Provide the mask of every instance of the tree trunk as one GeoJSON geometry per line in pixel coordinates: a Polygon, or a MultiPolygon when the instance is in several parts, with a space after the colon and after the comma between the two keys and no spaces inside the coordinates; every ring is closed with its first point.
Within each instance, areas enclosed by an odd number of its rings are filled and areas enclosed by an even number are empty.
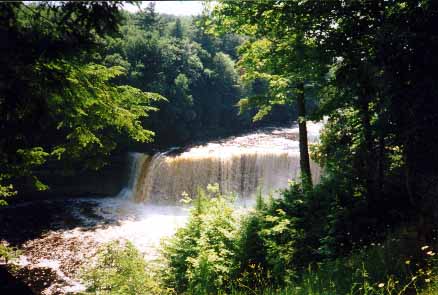
{"type": "Polygon", "coordinates": [[[297,105],[298,116],[299,138],[300,160],[300,165],[303,188],[306,189],[312,188],[312,179],[311,175],[309,154],[308,147],[308,142],[306,122],[305,97],[304,99],[304,83],[300,83],[298,86],[298,94],[296,99],[297,105]]]}
{"type": "Polygon", "coordinates": [[[372,206],[376,205],[375,185],[374,181],[376,173],[376,158],[374,154],[373,143],[373,138],[371,126],[371,116],[369,108],[369,104],[370,100],[366,94],[362,94],[362,95],[359,99],[359,109],[362,127],[363,128],[364,144],[363,150],[361,152],[363,157],[362,162],[363,167],[362,167],[365,179],[365,187],[370,211],[374,211],[375,208],[372,206]]]}

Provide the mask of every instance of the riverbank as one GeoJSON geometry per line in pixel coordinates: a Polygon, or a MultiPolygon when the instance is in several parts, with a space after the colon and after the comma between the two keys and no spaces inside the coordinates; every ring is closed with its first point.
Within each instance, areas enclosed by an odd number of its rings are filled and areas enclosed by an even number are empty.
{"type": "MultiPolygon", "coordinates": [[[[93,185],[102,186],[114,180],[115,174],[119,175],[115,183],[124,183],[114,197],[98,197],[88,196],[84,198],[59,197],[51,199],[23,202],[0,209],[0,235],[2,242],[18,248],[24,253],[16,265],[21,270],[21,274],[14,272],[18,278],[38,290],[37,294],[65,294],[82,290],[79,278],[81,268],[91,261],[100,245],[116,240],[126,240],[132,242],[147,260],[151,261],[157,258],[161,239],[172,236],[179,227],[186,223],[189,209],[179,201],[183,196],[194,197],[198,187],[205,187],[210,183],[219,183],[222,190],[236,193],[240,196],[235,205],[249,208],[255,204],[255,194],[259,188],[256,183],[263,184],[265,193],[287,187],[289,180],[297,177],[299,161],[297,128],[264,128],[255,132],[192,146],[170,153],[160,153],[153,157],[137,153],[131,154],[125,165],[115,165],[121,169],[109,173],[109,178],[93,185]]],[[[321,125],[309,123],[309,140],[314,142],[317,138],[321,125]]]]}

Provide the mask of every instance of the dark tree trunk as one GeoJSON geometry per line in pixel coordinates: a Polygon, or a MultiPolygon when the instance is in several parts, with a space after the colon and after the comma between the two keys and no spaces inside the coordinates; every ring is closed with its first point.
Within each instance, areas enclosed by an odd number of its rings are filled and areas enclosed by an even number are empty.
{"type": "Polygon", "coordinates": [[[385,140],[383,132],[382,131],[379,135],[379,148],[377,166],[378,164],[378,171],[376,183],[377,183],[376,194],[376,195],[381,196],[383,191],[383,186],[385,178],[385,140]]]}
{"type": "Polygon", "coordinates": [[[377,123],[378,133],[378,140],[377,165],[377,169],[378,173],[377,173],[375,181],[376,185],[376,195],[378,196],[379,200],[383,194],[383,190],[385,181],[385,175],[387,158],[385,148],[386,143],[385,142],[385,131],[389,129],[387,117],[385,114],[384,105],[384,100],[381,93],[378,91],[378,119],[377,123]]]}
{"type": "Polygon", "coordinates": [[[364,146],[362,152],[363,177],[365,178],[365,186],[367,198],[368,199],[369,209],[372,209],[376,201],[374,180],[376,172],[375,167],[375,162],[376,160],[373,154],[373,141],[371,125],[371,117],[369,109],[369,103],[370,99],[366,94],[362,94],[359,100],[359,107],[361,122],[363,130],[364,142],[364,146]]]}
{"type": "Polygon", "coordinates": [[[304,188],[312,188],[312,179],[311,175],[309,154],[308,147],[308,142],[306,122],[306,114],[304,92],[304,83],[300,83],[298,86],[298,94],[296,99],[297,105],[298,116],[299,138],[300,160],[300,165],[302,182],[304,188]]]}

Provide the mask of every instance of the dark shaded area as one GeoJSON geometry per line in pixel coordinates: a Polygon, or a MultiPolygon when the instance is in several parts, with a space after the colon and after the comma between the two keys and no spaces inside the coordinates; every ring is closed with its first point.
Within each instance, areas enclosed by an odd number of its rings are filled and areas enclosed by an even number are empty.
{"type": "Polygon", "coordinates": [[[10,271],[6,265],[0,265],[0,294],[4,294],[6,295],[10,294],[19,295],[31,295],[38,294],[33,291],[21,278],[12,275],[10,271]]]}
{"type": "MultiPolygon", "coordinates": [[[[59,279],[57,275],[52,269],[43,267],[27,267],[16,269],[12,266],[0,265],[0,294],[11,295],[35,295],[40,294],[47,288],[56,283],[62,283],[62,280],[59,279]]],[[[64,293],[59,290],[56,290],[50,294],[56,295],[64,293]]]]}
{"type": "Polygon", "coordinates": [[[35,191],[33,184],[32,178],[21,178],[22,181],[16,185],[19,194],[10,200],[10,204],[18,203],[37,200],[53,200],[69,198],[79,198],[104,197],[115,196],[124,187],[128,180],[129,174],[129,157],[127,153],[120,153],[109,157],[105,162],[109,163],[98,171],[78,168],[77,169],[65,171],[62,167],[62,162],[51,162],[38,169],[34,172],[41,181],[48,185],[49,189],[44,191],[35,191]]]}
{"type": "MultiPolygon", "coordinates": [[[[53,284],[59,281],[56,274],[52,269],[43,267],[33,268],[26,267],[18,270],[14,275],[17,280],[21,280],[23,282],[36,294],[40,294],[47,288],[53,284]]],[[[52,294],[63,294],[60,292],[55,292],[52,294]]]]}
{"type": "Polygon", "coordinates": [[[30,202],[19,204],[15,206],[0,207],[0,224],[3,224],[0,228],[0,238],[5,240],[13,246],[20,247],[28,241],[41,237],[49,231],[58,230],[66,230],[81,227],[85,229],[116,223],[116,220],[104,220],[100,217],[95,215],[93,209],[97,205],[92,201],[65,199],[64,200],[42,201],[30,202]],[[75,211],[88,219],[86,224],[75,214],[75,211]]]}

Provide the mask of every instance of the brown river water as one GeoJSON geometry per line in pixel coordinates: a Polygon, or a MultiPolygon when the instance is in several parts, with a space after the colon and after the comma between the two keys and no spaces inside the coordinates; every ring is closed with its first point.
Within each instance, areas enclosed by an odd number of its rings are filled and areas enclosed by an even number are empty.
{"type": "MultiPolygon", "coordinates": [[[[129,240],[143,253],[146,259],[153,260],[158,257],[160,240],[171,235],[187,221],[189,208],[179,203],[182,193],[193,197],[199,187],[205,187],[209,184],[218,183],[223,193],[233,193],[237,195],[236,208],[252,208],[256,194],[259,189],[265,194],[274,194],[288,185],[288,181],[296,179],[299,174],[298,128],[268,128],[259,131],[188,148],[183,151],[160,153],[152,156],[138,153],[129,153],[130,163],[129,181],[119,194],[111,197],[51,200],[30,202],[4,208],[0,208],[0,241],[16,246],[24,253],[15,264],[19,267],[18,275],[37,294],[72,294],[85,290],[78,278],[81,268],[91,262],[99,246],[114,240],[129,240]]],[[[322,123],[308,123],[309,142],[317,142],[322,123]]],[[[320,168],[312,162],[311,166],[315,182],[320,178],[320,168]]]]}

